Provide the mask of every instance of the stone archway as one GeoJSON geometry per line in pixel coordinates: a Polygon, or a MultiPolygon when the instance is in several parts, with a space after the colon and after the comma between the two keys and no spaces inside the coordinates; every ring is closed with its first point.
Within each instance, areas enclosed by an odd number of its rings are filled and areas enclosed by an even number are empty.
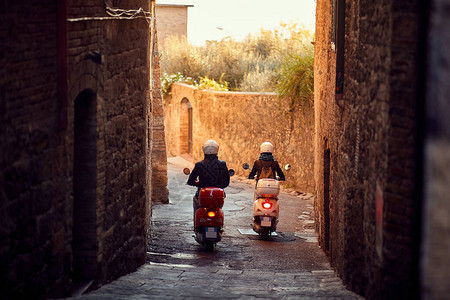
{"type": "Polygon", "coordinates": [[[74,123],[74,149],[73,172],[73,227],[72,231],[73,235],[72,245],[73,253],[73,280],[76,282],[90,281],[96,278],[98,249],[97,232],[96,207],[97,199],[96,191],[97,185],[97,115],[96,110],[97,98],[95,93],[91,90],[84,90],[75,98],[74,123]]]}
{"type": "Polygon", "coordinates": [[[191,104],[187,98],[183,98],[181,102],[180,123],[180,154],[193,154],[193,110],[191,104]]]}

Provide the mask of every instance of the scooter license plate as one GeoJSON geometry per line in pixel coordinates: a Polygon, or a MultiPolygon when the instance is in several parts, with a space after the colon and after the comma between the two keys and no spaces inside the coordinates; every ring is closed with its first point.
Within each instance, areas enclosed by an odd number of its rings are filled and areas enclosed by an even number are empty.
{"type": "Polygon", "coordinates": [[[217,238],[217,228],[215,227],[206,227],[205,230],[205,236],[206,238],[210,238],[214,239],[217,238]]]}
{"type": "Polygon", "coordinates": [[[261,217],[261,226],[266,227],[271,227],[272,223],[271,220],[273,219],[270,217],[261,217]]]}

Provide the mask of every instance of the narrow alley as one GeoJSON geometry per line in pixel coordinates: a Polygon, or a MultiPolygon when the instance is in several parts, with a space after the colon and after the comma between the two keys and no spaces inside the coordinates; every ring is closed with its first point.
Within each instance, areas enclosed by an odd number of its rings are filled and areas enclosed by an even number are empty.
{"type": "Polygon", "coordinates": [[[263,298],[278,299],[282,298],[309,299],[360,299],[361,297],[345,289],[340,280],[331,268],[323,251],[319,248],[312,224],[313,198],[311,194],[298,196],[286,193],[281,193],[279,233],[268,241],[263,241],[251,231],[252,183],[248,180],[234,177],[230,186],[226,189],[227,199],[224,206],[225,216],[225,234],[213,252],[208,252],[194,241],[192,229],[192,198],[195,188],[185,185],[187,178],[182,172],[183,167],[193,166],[182,158],[169,158],[168,172],[169,180],[170,204],[154,204],[146,264],[136,271],[81,297],[80,299],[204,299],[218,298],[235,299],[263,298]]]}
{"type": "Polygon", "coordinates": [[[299,9],[280,1],[195,1],[191,4],[164,4],[155,0],[31,0],[27,1],[3,1],[0,5],[0,145],[0,294],[2,299],[61,299],[81,295],[80,299],[209,299],[213,298],[374,299],[449,299],[450,241],[450,100],[450,24],[450,0],[318,0],[298,1],[299,9]],[[188,154],[198,161],[204,156],[201,145],[212,138],[220,145],[219,155],[237,174],[226,191],[224,236],[213,252],[208,252],[193,239],[192,200],[195,188],[186,185],[182,168],[190,164],[179,157],[188,154]],[[308,193],[299,195],[287,190],[280,195],[280,219],[276,236],[265,242],[250,229],[254,183],[247,180],[241,163],[252,163],[261,153],[257,147],[267,140],[274,144],[274,157],[281,165],[292,164],[285,184],[293,190],[308,193]],[[282,30],[274,27],[238,42],[232,35],[220,38],[232,25],[245,32],[233,17],[242,12],[246,21],[255,15],[263,28],[271,22],[257,10],[262,8],[283,18],[282,30]],[[191,44],[187,25],[190,18],[200,22],[199,32],[211,29],[212,35],[203,46],[191,44]],[[288,23],[287,13],[302,14],[309,1],[316,20],[310,32],[300,22],[288,23]],[[181,40],[170,49],[163,36],[166,27],[181,40]],[[198,10],[223,24],[208,24],[200,15],[186,14],[198,10]]]}

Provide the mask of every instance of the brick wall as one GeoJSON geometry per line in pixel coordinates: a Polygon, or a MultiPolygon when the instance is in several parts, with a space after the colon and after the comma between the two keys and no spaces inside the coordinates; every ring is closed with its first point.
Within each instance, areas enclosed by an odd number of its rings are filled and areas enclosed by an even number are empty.
{"type": "MultiPolygon", "coordinates": [[[[149,30],[155,26],[144,19],[122,20],[94,19],[107,16],[104,5],[113,1],[36,1],[23,4],[2,2],[0,8],[1,27],[0,59],[1,65],[0,140],[3,146],[0,157],[0,225],[1,235],[0,288],[4,298],[58,298],[70,295],[74,284],[94,279],[94,287],[134,270],[145,262],[147,230],[149,225],[152,188],[152,167],[165,164],[164,140],[159,137],[154,145],[153,137],[162,130],[162,105],[158,79],[151,88],[151,75],[159,77],[157,62],[150,62],[154,33],[149,30]]],[[[130,0],[120,2],[120,8],[152,10],[155,3],[143,0],[130,0]]],[[[157,185],[164,191],[164,168],[158,171],[161,178],[157,185]]]]}
{"type": "Polygon", "coordinates": [[[156,11],[158,18],[158,22],[157,26],[158,30],[158,39],[162,47],[169,36],[175,36],[187,38],[187,24],[188,8],[191,5],[168,5],[160,4],[156,6],[156,11]]]}
{"type": "Polygon", "coordinates": [[[247,162],[251,165],[259,156],[259,147],[262,142],[269,141],[275,145],[274,156],[282,165],[289,163],[292,167],[288,174],[286,183],[303,192],[313,192],[313,116],[312,105],[306,105],[291,114],[286,113],[287,109],[280,108],[277,96],[272,93],[256,93],[222,92],[200,90],[185,84],[173,84],[171,97],[164,100],[166,135],[168,155],[175,156],[187,152],[187,121],[188,101],[192,108],[193,137],[192,154],[195,160],[204,159],[201,147],[206,140],[213,139],[220,144],[219,158],[225,160],[230,168],[234,168],[239,175],[248,175],[249,172],[242,169],[242,163],[247,162]]]}
{"type": "Polygon", "coordinates": [[[395,1],[392,10],[392,26],[390,80],[390,101],[389,116],[387,177],[384,195],[383,236],[383,271],[385,275],[382,283],[383,290],[390,291],[391,297],[401,297],[407,295],[418,297],[418,282],[419,222],[421,194],[421,167],[420,163],[421,143],[419,132],[419,121],[422,117],[420,86],[421,71],[420,66],[423,60],[419,52],[422,43],[420,33],[420,19],[423,12],[419,1],[405,1],[395,1]]]}
{"type": "MultiPolygon", "coordinates": [[[[334,141],[329,142],[333,129],[332,122],[335,113],[339,112],[339,108],[334,100],[334,75],[332,71],[335,67],[335,62],[336,58],[335,54],[331,49],[331,40],[330,36],[331,28],[331,18],[325,16],[331,16],[331,1],[318,1],[316,7],[317,15],[316,22],[315,57],[320,57],[320,59],[315,59],[314,74],[314,99],[315,131],[319,133],[314,135],[314,175],[316,195],[315,212],[315,227],[319,234],[320,243],[324,249],[329,249],[325,242],[325,232],[329,232],[329,225],[327,229],[324,225],[329,224],[329,213],[326,221],[325,218],[325,209],[324,205],[325,191],[324,185],[325,179],[324,173],[328,174],[331,169],[331,158],[334,158],[336,150],[334,141]],[[325,153],[327,159],[325,164],[325,153]],[[328,150],[329,154],[330,159],[328,159],[328,150]]],[[[327,185],[328,191],[330,190],[331,174],[329,174],[327,185]]],[[[328,194],[328,199],[332,200],[333,196],[328,194]]],[[[329,201],[326,210],[329,212],[329,201]]]]}
{"type": "Polygon", "coordinates": [[[0,63],[1,67],[0,78],[0,140],[1,144],[0,159],[0,286],[2,297],[29,298],[38,298],[44,295],[60,295],[69,289],[69,277],[71,265],[70,234],[65,228],[71,228],[71,180],[70,157],[68,153],[72,151],[66,140],[66,132],[59,122],[60,100],[57,96],[58,86],[58,47],[57,28],[58,12],[57,1],[48,1],[44,3],[37,1],[16,2],[2,1],[0,5],[0,63]]]}
{"type": "MultiPolygon", "coordinates": [[[[154,30],[152,36],[155,39],[152,41],[153,47],[152,67],[153,71],[150,80],[153,87],[151,95],[152,103],[152,128],[151,149],[152,153],[151,157],[152,171],[152,183],[151,181],[152,190],[151,194],[153,203],[168,203],[169,197],[169,192],[167,186],[168,182],[167,173],[167,159],[164,122],[164,112],[162,99],[161,86],[160,59],[158,50],[159,46],[159,42],[157,35],[156,26],[154,26],[154,30]]],[[[157,20],[164,20],[164,18],[157,16],[157,20]]],[[[155,16],[157,12],[155,8],[155,16]]]]}
{"type": "Polygon", "coordinates": [[[315,180],[317,192],[316,215],[316,228],[319,233],[319,243],[328,252],[332,264],[350,288],[370,298],[399,298],[417,295],[417,266],[418,234],[417,229],[418,215],[417,158],[420,153],[417,132],[418,117],[416,106],[419,100],[417,91],[418,55],[418,24],[419,16],[417,2],[396,1],[394,5],[389,1],[345,1],[344,91],[342,101],[335,96],[336,56],[337,49],[331,45],[333,1],[317,1],[315,60],[315,131],[315,180]],[[327,183],[324,156],[328,147],[330,152],[330,179],[327,183]],[[330,235],[327,241],[327,229],[330,235]]]}
{"type": "Polygon", "coordinates": [[[421,295],[423,299],[446,299],[450,293],[450,286],[447,281],[449,277],[450,259],[448,254],[450,247],[450,204],[448,200],[450,181],[450,122],[448,116],[450,109],[450,103],[447,98],[450,93],[450,85],[446,79],[450,77],[450,52],[448,48],[442,46],[450,44],[450,5],[448,1],[435,0],[430,2],[430,11],[429,28],[427,38],[426,82],[427,90],[425,95],[426,125],[424,144],[424,195],[422,231],[421,264],[421,295]]]}
{"type": "MultiPolygon", "coordinates": [[[[145,145],[146,137],[152,130],[145,120],[152,117],[149,113],[150,73],[150,28],[146,19],[116,20],[95,20],[70,22],[68,30],[69,78],[69,101],[73,101],[82,92],[88,88],[96,94],[96,112],[97,149],[95,215],[89,220],[83,219],[84,224],[89,221],[98,234],[93,241],[94,253],[82,258],[88,260],[90,256],[95,255],[96,272],[95,276],[97,285],[134,270],[145,261],[147,225],[149,216],[146,212],[150,197],[146,193],[146,176],[151,176],[146,169],[146,156],[150,155],[151,147],[145,145]],[[95,57],[97,51],[99,57],[95,57]]],[[[90,2],[82,1],[71,1],[67,17],[74,18],[82,16],[105,16],[103,1],[90,2]]],[[[120,8],[127,9],[137,9],[141,6],[146,12],[151,10],[148,1],[121,1],[120,8]]]]}

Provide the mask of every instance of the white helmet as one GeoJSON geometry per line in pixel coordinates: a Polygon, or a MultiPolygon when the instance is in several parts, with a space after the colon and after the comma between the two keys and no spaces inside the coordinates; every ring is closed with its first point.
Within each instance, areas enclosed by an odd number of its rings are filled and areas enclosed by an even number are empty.
{"type": "Polygon", "coordinates": [[[260,145],[260,153],[272,153],[273,151],[274,146],[269,142],[265,142],[260,145]]]}
{"type": "Polygon", "coordinates": [[[206,154],[217,154],[219,150],[219,146],[217,142],[213,140],[208,140],[203,144],[202,149],[205,155],[206,154]]]}

